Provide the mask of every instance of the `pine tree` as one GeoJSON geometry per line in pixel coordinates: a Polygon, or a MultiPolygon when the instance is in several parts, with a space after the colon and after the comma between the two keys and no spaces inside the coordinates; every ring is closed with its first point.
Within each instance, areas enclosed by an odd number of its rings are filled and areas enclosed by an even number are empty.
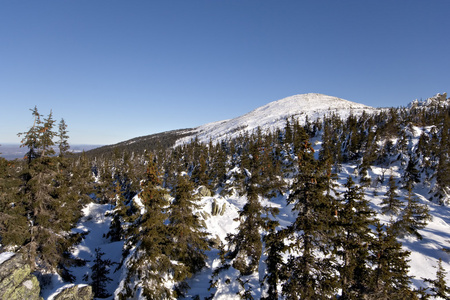
{"type": "Polygon", "coordinates": [[[385,228],[379,221],[376,226],[376,235],[374,240],[369,247],[371,254],[369,260],[373,267],[373,274],[370,278],[369,293],[366,299],[417,299],[415,292],[410,289],[411,278],[408,274],[409,269],[408,258],[411,252],[403,250],[401,244],[397,241],[395,232],[391,226],[385,228]]]}
{"type": "Polygon", "coordinates": [[[66,124],[64,119],[61,119],[61,120],[58,126],[58,130],[57,137],[59,138],[58,142],[59,156],[62,157],[66,155],[70,148],[68,141],[69,136],[68,135],[67,124],[66,124]]]}
{"type": "Polygon", "coordinates": [[[266,270],[266,274],[264,280],[268,286],[267,293],[267,297],[261,298],[265,300],[276,299],[279,299],[278,286],[281,277],[284,277],[280,274],[283,264],[283,259],[282,254],[285,250],[285,245],[283,239],[282,232],[276,232],[274,228],[278,225],[278,221],[272,221],[270,227],[269,233],[264,237],[265,247],[265,252],[267,256],[266,261],[265,260],[267,266],[266,270]]]}
{"type": "Polygon", "coordinates": [[[147,160],[145,177],[141,184],[142,189],[140,196],[145,207],[145,212],[138,217],[127,233],[129,237],[129,247],[134,245],[137,247],[128,259],[128,271],[126,282],[130,283],[134,282],[134,290],[127,284],[120,297],[124,299],[133,297],[138,288],[142,288],[142,295],[150,299],[168,299],[172,298],[172,290],[166,285],[166,281],[170,279],[174,266],[169,254],[173,245],[169,237],[169,233],[165,224],[167,218],[166,213],[166,209],[167,203],[164,196],[167,192],[159,186],[161,183],[154,158],[148,154],[147,160]]]}
{"type": "Polygon", "coordinates": [[[287,237],[293,241],[286,247],[301,254],[299,256],[290,255],[283,271],[285,281],[282,288],[282,292],[285,297],[291,299],[323,299],[330,298],[336,291],[336,279],[333,268],[333,258],[330,254],[332,233],[331,220],[334,209],[329,197],[324,194],[328,187],[329,181],[326,175],[326,170],[322,168],[314,158],[310,143],[306,141],[298,154],[298,175],[292,187],[292,191],[288,199],[288,204],[293,204],[293,210],[298,213],[296,220],[287,229],[287,237]]]}
{"type": "Polygon", "coordinates": [[[40,129],[40,142],[41,156],[44,157],[49,157],[54,155],[55,154],[55,150],[53,148],[54,144],[53,139],[56,135],[56,132],[53,130],[55,121],[52,116],[52,112],[50,110],[50,114],[45,118],[43,123],[40,129]]]}
{"type": "Polygon", "coordinates": [[[442,260],[441,257],[438,261],[438,263],[436,275],[436,279],[424,279],[425,282],[430,283],[431,287],[429,288],[431,292],[431,296],[435,297],[437,299],[441,299],[450,300],[450,288],[446,283],[445,276],[446,278],[446,273],[442,265],[442,260]]]}
{"type": "Polygon", "coordinates": [[[124,222],[126,217],[127,209],[125,205],[125,199],[120,189],[119,183],[117,181],[116,186],[116,204],[114,210],[112,214],[112,219],[109,230],[105,238],[110,238],[111,242],[121,241],[125,234],[124,228],[123,230],[122,226],[122,222],[124,222]]]}
{"type": "Polygon", "coordinates": [[[382,206],[381,211],[385,214],[390,214],[397,215],[403,206],[401,201],[398,196],[397,191],[397,186],[394,178],[392,174],[389,178],[389,187],[387,192],[381,203],[382,206]]]}
{"type": "Polygon", "coordinates": [[[95,248],[95,257],[93,266],[91,268],[91,284],[93,292],[96,298],[106,298],[112,296],[106,289],[108,283],[113,280],[107,275],[110,273],[110,268],[114,263],[109,259],[102,259],[105,254],[100,248],[95,248]]]}
{"type": "Polygon", "coordinates": [[[81,209],[82,201],[77,197],[77,193],[73,188],[72,177],[67,165],[62,165],[60,160],[54,156],[53,141],[55,134],[52,112],[44,120],[35,107],[32,111],[34,123],[30,131],[18,135],[23,135],[22,146],[28,148],[27,163],[20,175],[22,182],[18,192],[25,215],[28,221],[28,238],[23,245],[22,250],[28,257],[32,270],[35,270],[37,266],[47,272],[57,271],[65,280],[70,281],[74,279],[67,268],[80,262],[71,256],[69,249],[79,240],[79,234],[71,233],[69,229],[73,228],[81,215],[81,209]]]}
{"type": "Polygon", "coordinates": [[[26,157],[29,165],[33,159],[37,158],[40,154],[38,150],[40,146],[40,134],[42,121],[41,120],[42,115],[38,111],[37,107],[35,105],[35,109],[31,109],[34,120],[33,126],[26,132],[20,133],[19,132],[18,136],[23,136],[23,139],[21,141],[21,147],[27,147],[28,151],[26,157]]]}
{"type": "Polygon", "coordinates": [[[259,202],[257,194],[254,185],[249,185],[247,195],[248,201],[240,213],[240,223],[237,234],[228,234],[227,239],[229,246],[233,248],[228,257],[233,260],[233,267],[240,271],[240,275],[249,275],[257,270],[262,251],[262,244],[260,231],[264,226],[264,220],[261,216],[263,209],[259,202]]]}
{"type": "Polygon", "coordinates": [[[403,176],[403,180],[405,184],[405,187],[412,186],[419,182],[420,182],[420,173],[417,167],[418,165],[417,159],[414,159],[412,155],[409,160],[403,176]]]}
{"type": "MultiPolygon", "coordinates": [[[[172,240],[172,249],[169,256],[174,260],[182,264],[177,269],[177,274],[174,275],[174,280],[181,282],[190,277],[195,273],[201,270],[205,265],[206,256],[204,251],[209,250],[207,239],[207,234],[202,230],[202,226],[198,217],[193,211],[198,208],[195,197],[193,197],[193,187],[191,182],[184,176],[178,176],[178,182],[175,188],[175,198],[170,206],[168,222],[168,233],[172,240]]],[[[183,293],[182,285],[179,285],[179,294],[183,293]]]]}
{"type": "Polygon", "coordinates": [[[427,224],[427,221],[431,220],[428,207],[425,205],[421,205],[413,194],[411,186],[408,186],[407,202],[406,206],[402,212],[400,219],[393,224],[393,228],[401,235],[414,235],[417,239],[421,240],[422,236],[418,230],[425,228],[427,224]]]}
{"type": "Polygon", "coordinates": [[[368,247],[372,240],[370,226],[374,224],[373,217],[375,213],[370,209],[369,202],[364,197],[364,190],[360,187],[356,186],[350,175],[345,185],[346,189],[340,202],[336,214],[336,222],[339,227],[335,242],[337,256],[341,258],[341,262],[338,267],[340,282],[340,287],[342,290],[342,299],[362,299],[367,292],[367,279],[370,275],[370,271],[367,266],[368,257],[369,257],[368,247]]]}

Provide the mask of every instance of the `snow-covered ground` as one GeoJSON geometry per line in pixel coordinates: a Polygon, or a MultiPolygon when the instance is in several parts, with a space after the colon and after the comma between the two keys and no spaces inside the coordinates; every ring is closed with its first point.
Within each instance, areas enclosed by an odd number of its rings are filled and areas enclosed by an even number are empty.
{"type": "MultiPolygon", "coordinates": [[[[292,116],[303,125],[307,116],[310,121],[334,113],[344,119],[351,114],[358,115],[364,111],[370,113],[378,110],[370,107],[333,97],[317,94],[306,94],[293,96],[270,103],[238,118],[203,125],[195,129],[191,136],[179,140],[177,144],[184,144],[197,135],[200,142],[217,141],[226,138],[233,138],[245,131],[252,131],[259,126],[263,131],[284,127],[287,118],[292,116]]],[[[401,239],[404,248],[410,251],[410,272],[414,288],[427,287],[422,278],[435,279],[437,260],[442,259],[442,265],[446,272],[450,272],[450,256],[441,249],[450,247],[450,208],[429,201],[429,187],[418,184],[413,191],[420,202],[428,205],[432,219],[426,228],[420,231],[423,241],[409,236],[401,239]]],[[[80,232],[89,232],[83,242],[74,249],[74,256],[93,261],[94,249],[99,247],[106,253],[105,257],[120,263],[123,242],[110,243],[104,236],[108,231],[111,219],[104,214],[112,208],[108,205],[90,204],[84,210],[84,215],[76,230],[80,232]]],[[[224,243],[227,233],[234,233],[238,224],[236,220],[239,210],[246,204],[246,198],[235,195],[225,197],[217,195],[201,198],[200,203],[207,230],[212,238],[219,239],[224,243]],[[227,207],[222,214],[212,216],[212,207],[214,202],[220,207],[227,207]]],[[[212,291],[208,291],[213,270],[220,265],[220,261],[217,248],[207,252],[208,257],[206,267],[187,282],[191,288],[186,296],[189,299],[197,295],[202,299],[211,295],[212,291]]],[[[392,174],[398,181],[402,176],[401,168],[397,165],[393,164],[385,168],[373,167],[368,171],[373,183],[377,177],[385,177],[384,184],[372,185],[366,189],[366,197],[370,202],[373,209],[380,212],[380,204],[387,190],[387,178],[392,174]]],[[[239,283],[235,280],[238,276],[236,269],[231,268],[221,273],[222,278],[230,278],[229,282],[221,281],[214,290],[216,299],[238,299],[239,283]]],[[[295,214],[286,203],[287,194],[270,199],[262,199],[263,205],[279,208],[278,219],[282,228],[294,222],[295,214]]],[[[260,260],[260,272],[244,278],[253,288],[253,297],[258,300],[261,296],[260,280],[264,277],[264,255],[260,260]]],[[[339,175],[339,182],[341,190],[349,175],[356,176],[355,165],[344,165],[339,175]]],[[[76,283],[89,283],[82,280],[83,275],[89,273],[92,263],[88,263],[85,267],[73,268],[72,272],[76,277],[76,283]]],[[[55,291],[64,285],[60,279],[55,277],[52,285],[45,289],[43,295],[45,299],[51,298],[55,291]]],[[[113,295],[119,284],[123,272],[119,271],[109,275],[113,280],[108,286],[108,291],[113,295]]],[[[420,134],[430,128],[412,127],[410,149],[415,149],[420,134]]],[[[384,223],[390,222],[390,217],[378,214],[378,218],[384,223]]],[[[312,140],[317,154],[320,147],[320,140],[312,140]]],[[[405,200],[405,192],[399,190],[399,194],[405,200]]],[[[446,280],[450,286],[450,278],[448,274],[446,280]]]]}
{"type": "MultiPolygon", "coordinates": [[[[82,267],[74,267],[70,269],[71,273],[77,278],[73,284],[65,284],[60,277],[54,276],[50,285],[43,288],[41,295],[46,299],[51,300],[56,293],[61,289],[72,286],[74,284],[89,284],[91,281],[84,281],[83,276],[87,274],[90,275],[90,269],[95,258],[95,249],[100,248],[105,254],[101,259],[109,259],[113,262],[119,263],[122,257],[123,242],[117,242],[111,243],[105,236],[109,229],[111,218],[105,216],[106,212],[112,207],[107,204],[99,204],[89,203],[83,210],[84,215],[79,222],[77,227],[72,231],[83,233],[88,233],[81,243],[75,247],[72,253],[76,257],[88,261],[86,265],[82,267]]],[[[112,280],[108,285],[107,289],[112,294],[118,285],[121,273],[120,271],[114,272],[115,266],[113,266],[109,276],[112,280]]],[[[112,296],[105,299],[113,299],[112,296]]]]}
{"type": "MultiPolygon", "coordinates": [[[[412,237],[400,239],[405,249],[411,251],[410,262],[410,275],[413,276],[412,285],[417,288],[426,286],[422,278],[435,278],[437,261],[440,257],[443,261],[443,266],[446,271],[450,272],[450,256],[441,250],[445,247],[450,249],[450,208],[430,202],[421,194],[424,190],[418,187],[416,195],[422,203],[427,204],[433,217],[426,228],[420,231],[424,239],[420,241],[412,237]]],[[[104,216],[106,212],[111,209],[110,205],[92,204],[83,208],[84,216],[80,221],[75,231],[80,232],[88,232],[85,239],[72,251],[75,256],[89,261],[85,267],[75,267],[71,269],[72,273],[76,278],[75,284],[84,284],[89,283],[82,280],[84,274],[89,274],[96,248],[100,247],[105,254],[104,259],[110,259],[114,262],[120,262],[122,253],[123,242],[111,242],[103,236],[108,232],[111,218],[104,216]]],[[[239,211],[246,202],[246,198],[235,195],[224,197],[216,195],[211,197],[203,197],[200,201],[201,211],[208,215],[205,219],[207,230],[212,238],[218,238],[224,243],[227,233],[234,233],[238,224],[236,220],[239,211]],[[212,206],[214,201],[221,207],[225,204],[224,214],[212,216],[212,206]]],[[[186,295],[188,299],[197,295],[202,299],[211,295],[211,291],[208,291],[213,270],[220,265],[220,261],[217,248],[207,252],[208,257],[206,268],[187,282],[191,288],[186,295]]],[[[215,299],[238,299],[239,285],[235,279],[238,275],[235,269],[231,268],[220,274],[224,278],[232,279],[228,284],[221,282],[214,290],[216,294],[215,299]]],[[[279,196],[270,200],[264,199],[263,205],[278,207],[280,211],[278,217],[282,227],[294,221],[295,215],[291,212],[291,207],[286,205],[286,196],[279,196]]],[[[366,197],[371,203],[373,208],[379,210],[379,205],[383,196],[387,190],[386,186],[379,186],[366,189],[366,197]]],[[[263,262],[264,255],[261,259],[261,272],[244,278],[254,287],[253,296],[258,299],[262,292],[258,282],[264,277],[263,270],[265,266],[263,262]]],[[[54,276],[52,284],[43,290],[43,299],[51,299],[57,290],[71,285],[64,284],[60,278],[54,276]]],[[[108,275],[114,280],[108,285],[108,290],[112,295],[120,283],[121,271],[112,272],[108,275]]],[[[354,175],[354,166],[346,165],[340,174],[339,182],[342,186],[349,175],[354,175]]],[[[375,176],[384,170],[373,168],[370,175],[375,176]]],[[[382,215],[377,216],[383,222],[389,222],[389,218],[382,215]]],[[[447,275],[447,284],[450,285],[450,279],[447,275]]],[[[113,295],[106,299],[114,299],[113,295]]],[[[7,255],[3,253],[0,259],[7,255]]]]}

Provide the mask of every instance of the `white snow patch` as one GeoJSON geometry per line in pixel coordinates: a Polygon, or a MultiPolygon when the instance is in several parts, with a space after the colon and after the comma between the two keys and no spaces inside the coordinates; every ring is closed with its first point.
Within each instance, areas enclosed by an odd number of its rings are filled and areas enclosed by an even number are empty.
{"type": "Polygon", "coordinates": [[[1,264],[6,261],[13,257],[16,254],[13,252],[2,252],[4,253],[0,253],[0,264],[1,264]]]}

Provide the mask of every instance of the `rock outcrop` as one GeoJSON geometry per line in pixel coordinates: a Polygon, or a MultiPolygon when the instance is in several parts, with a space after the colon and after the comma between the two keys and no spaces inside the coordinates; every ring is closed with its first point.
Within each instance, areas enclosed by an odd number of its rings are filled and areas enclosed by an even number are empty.
{"type": "MultiPolygon", "coordinates": [[[[40,294],[40,285],[37,277],[31,274],[31,269],[28,263],[24,259],[22,255],[17,253],[2,253],[0,256],[0,299],[17,300],[42,300],[43,298],[39,296],[40,294]]],[[[87,285],[72,285],[62,289],[57,294],[52,297],[53,300],[92,300],[94,297],[91,286],[87,285]]]]}
{"type": "Polygon", "coordinates": [[[204,186],[200,186],[198,190],[198,195],[201,197],[211,197],[212,195],[211,191],[206,187],[204,186]]]}
{"type": "Polygon", "coordinates": [[[31,274],[31,268],[26,262],[20,254],[13,254],[0,264],[0,299],[16,300],[15,299],[21,300],[26,299],[28,300],[43,299],[39,296],[40,292],[40,287],[37,278],[31,274]]]}
{"type": "Polygon", "coordinates": [[[56,295],[53,298],[53,300],[92,300],[94,297],[92,290],[92,287],[88,285],[75,285],[63,289],[56,295]]]}

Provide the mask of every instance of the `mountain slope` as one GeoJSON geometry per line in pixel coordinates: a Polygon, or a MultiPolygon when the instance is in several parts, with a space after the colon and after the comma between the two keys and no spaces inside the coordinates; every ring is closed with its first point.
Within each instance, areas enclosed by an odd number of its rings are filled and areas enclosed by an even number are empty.
{"type": "Polygon", "coordinates": [[[364,111],[369,112],[377,110],[377,109],[364,105],[335,97],[314,93],[296,95],[272,102],[256,109],[244,115],[232,119],[205,124],[194,129],[190,134],[183,138],[179,139],[175,144],[178,145],[188,142],[196,136],[200,142],[207,142],[211,139],[217,141],[227,138],[233,138],[239,136],[242,132],[247,131],[251,132],[259,127],[264,131],[284,127],[287,118],[293,117],[298,120],[300,124],[304,124],[307,118],[312,121],[330,114],[335,113],[346,119],[350,114],[359,115],[364,111]]]}

